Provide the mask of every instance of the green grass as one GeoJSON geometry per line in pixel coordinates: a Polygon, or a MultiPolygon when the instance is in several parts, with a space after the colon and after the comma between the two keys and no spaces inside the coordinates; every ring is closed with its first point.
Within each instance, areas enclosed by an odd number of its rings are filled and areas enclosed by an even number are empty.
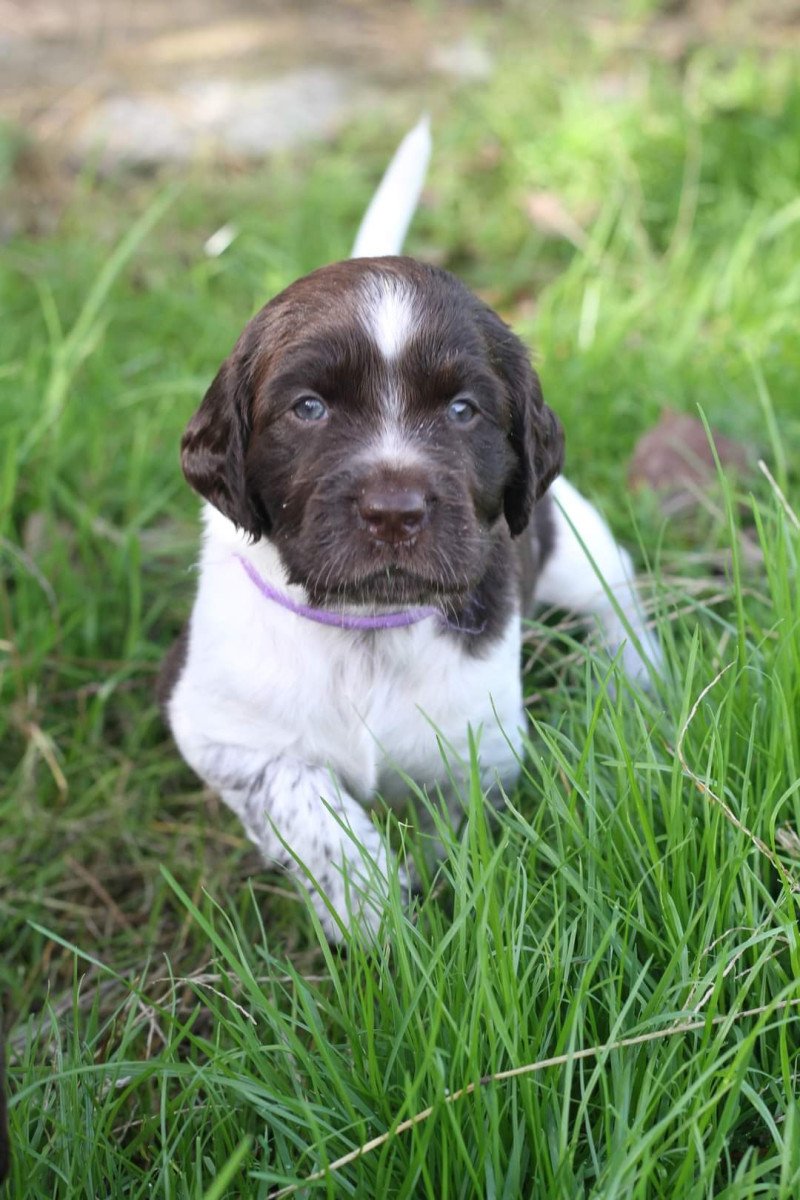
{"type": "Polygon", "coordinates": [[[411,914],[390,903],[380,947],[327,948],[304,901],[259,867],[235,821],[178,760],[151,699],[157,663],[191,603],[197,505],[180,478],[176,449],[182,428],[248,314],[278,288],[321,262],[343,256],[389,147],[402,128],[364,119],[335,145],[220,179],[196,173],[174,192],[162,182],[79,178],[54,234],[6,246],[0,297],[0,626],[3,702],[0,718],[0,990],[9,1022],[14,1197],[264,1197],[384,1134],[382,1143],[297,1195],[380,1197],[792,1198],[800,1193],[799,1012],[800,946],[793,879],[800,879],[800,530],[800,337],[800,93],[796,59],[696,50],[676,69],[639,49],[598,51],[574,36],[512,55],[491,84],[439,102],[431,188],[408,249],[446,263],[498,307],[535,348],[546,395],[566,423],[569,473],[656,571],[652,607],[669,663],[657,698],[635,696],[567,625],[536,631],[529,746],[520,788],[490,820],[473,785],[462,832],[439,824],[446,857],[427,873],[420,837],[389,821],[426,878],[411,914]],[[763,453],[790,509],[761,474],[688,522],[664,524],[651,497],[627,493],[624,467],[636,439],[666,404],[695,413],[763,453]],[[554,192],[587,228],[581,249],[537,231],[523,213],[530,191],[554,192]],[[221,259],[205,258],[202,241],[228,219],[240,234],[221,259]],[[556,1056],[558,1064],[450,1095],[489,1076],[556,1056]],[[754,528],[764,564],[746,565],[738,528],[754,528]],[[432,1106],[431,1116],[402,1131],[397,1126],[432,1106]]]}

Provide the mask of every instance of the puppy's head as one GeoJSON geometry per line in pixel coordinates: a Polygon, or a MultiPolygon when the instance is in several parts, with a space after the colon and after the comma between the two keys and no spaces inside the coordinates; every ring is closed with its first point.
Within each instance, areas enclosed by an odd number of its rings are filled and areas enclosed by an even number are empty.
{"type": "Polygon", "coordinates": [[[463,598],[481,579],[493,541],[505,521],[513,537],[525,530],[533,508],[562,466],[563,439],[559,421],[542,401],[539,384],[524,347],[502,321],[449,274],[406,258],[355,259],[323,268],[291,285],[252,319],[219,372],[182,438],[182,467],[191,486],[254,539],[267,535],[277,547],[292,582],[302,584],[315,602],[410,603],[463,598]]]}

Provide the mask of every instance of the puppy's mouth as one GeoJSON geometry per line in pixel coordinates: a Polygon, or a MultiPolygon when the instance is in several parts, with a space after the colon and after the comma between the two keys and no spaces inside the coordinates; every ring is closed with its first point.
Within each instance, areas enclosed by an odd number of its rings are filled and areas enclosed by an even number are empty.
{"type": "Polygon", "coordinates": [[[374,495],[366,517],[354,519],[350,497],[318,490],[305,505],[299,525],[276,530],[274,535],[291,583],[302,585],[314,606],[341,610],[345,607],[383,610],[432,605],[449,614],[460,607],[483,576],[489,540],[460,492],[449,498],[441,490],[435,505],[428,503],[423,520],[416,510],[406,512],[397,497],[390,495],[393,507],[382,509],[383,493],[374,495]]]}
{"type": "Polygon", "coordinates": [[[314,603],[324,607],[341,608],[344,604],[372,609],[399,608],[428,605],[437,606],[445,612],[456,609],[467,593],[467,585],[455,582],[445,585],[442,581],[397,564],[389,564],[347,579],[330,580],[325,586],[319,584],[305,584],[314,603]]]}

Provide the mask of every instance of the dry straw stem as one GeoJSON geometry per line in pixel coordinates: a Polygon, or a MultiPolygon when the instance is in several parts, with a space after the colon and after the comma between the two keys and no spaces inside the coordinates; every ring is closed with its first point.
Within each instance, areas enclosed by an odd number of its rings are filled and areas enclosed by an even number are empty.
{"type": "Polygon", "coordinates": [[[794,512],[780,487],[770,471],[767,465],[763,460],[759,460],[758,464],[759,468],[765,476],[773,489],[786,514],[796,531],[800,532],[800,520],[794,512]]]}
{"type": "Polygon", "coordinates": [[[707,799],[719,806],[726,818],[749,839],[759,852],[765,856],[775,869],[783,881],[794,894],[800,893],[800,885],[792,877],[777,856],[758,835],[751,831],[736,815],[727,803],[719,796],[690,768],[683,752],[683,745],[686,734],[703,700],[727,672],[735,665],[731,662],[721,669],[700,693],[694,703],[678,736],[676,748],[676,754],[684,772],[693,782],[701,794],[707,799]]]}
{"type": "MultiPolygon", "coordinates": [[[[764,1005],[732,1014],[707,1019],[688,1021],[666,1028],[554,1056],[485,1076],[443,1097],[441,1104],[449,1105],[473,1093],[481,1086],[539,1072],[552,1067],[557,1067],[655,1041],[705,1029],[795,1007],[800,1004],[800,997],[770,1005],[764,1005]]],[[[388,1131],[374,1138],[301,1180],[271,1193],[270,1200],[278,1200],[322,1179],[381,1146],[391,1139],[426,1121],[435,1111],[435,1105],[431,1105],[388,1131]]]]}
{"type": "Polygon", "coordinates": [[[57,752],[53,739],[41,729],[35,721],[25,721],[20,726],[21,731],[29,738],[29,744],[37,751],[48,767],[62,800],[66,799],[69,789],[67,781],[57,759],[57,752]]]}

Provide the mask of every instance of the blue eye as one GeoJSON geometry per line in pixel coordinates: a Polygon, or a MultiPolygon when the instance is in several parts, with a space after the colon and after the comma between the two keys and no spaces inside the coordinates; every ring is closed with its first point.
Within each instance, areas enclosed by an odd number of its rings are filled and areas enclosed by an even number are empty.
{"type": "Polygon", "coordinates": [[[459,425],[469,425],[478,415],[478,410],[474,403],[469,399],[464,397],[458,397],[451,401],[447,409],[447,415],[450,420],[459,425]]]}
{"type": "Polygon", "coordinates": [[[317,422],[323,420],[328,414],[328,409],[322,400],[312,395],[302,396],[302,397],[296,401],[292,408],[293,413],[301,420],[311,422],[317,422]]]}

